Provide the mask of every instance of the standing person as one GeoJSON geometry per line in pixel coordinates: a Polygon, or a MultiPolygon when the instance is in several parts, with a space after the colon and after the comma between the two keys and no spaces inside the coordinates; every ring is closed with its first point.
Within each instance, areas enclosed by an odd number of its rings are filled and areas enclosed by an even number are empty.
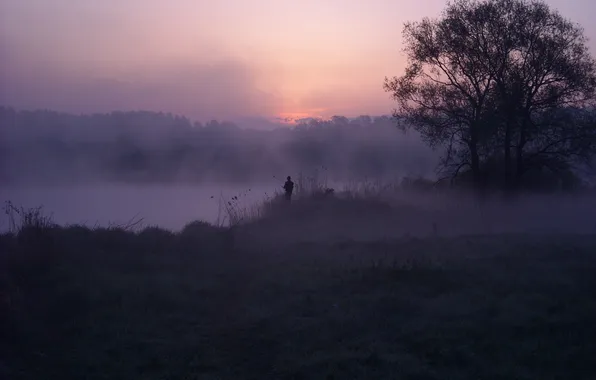
{"type": "Polygon", "coordinates": [[[294,184],[289,175],[283,187],[285,191],[285,196],[286,200],[290,201],[291,199],[294,187],[294,184]]]}

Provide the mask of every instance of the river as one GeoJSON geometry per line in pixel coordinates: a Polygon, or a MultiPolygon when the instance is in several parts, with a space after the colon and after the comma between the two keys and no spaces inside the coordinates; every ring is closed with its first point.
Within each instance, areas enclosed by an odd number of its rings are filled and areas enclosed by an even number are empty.
{"type": "MultiPolygon", "coordinates": [[[[227,200],[238,196],[237,208],[248,208],[273,194],[281,185],[274,183],[269,184],[237,185],[207,184],[197,185],[147,185],[105,184],[34,186],[0,186],[0,199],[3,207],[6,200],[18,207],[30,208],[42,206],[45,214],[51,214],[54,221],[59,224],[84,224],[88,226],[118,224],[122,224],[132,220],[143,219],[143,225],[154,225],[173,230],[179,230],[188,222],[200,219],[215,224],[222,216],[221,200],[227,200]]],[[[0,230],[6,230],[8,226],[8,218],[3,212],[0,216],[0,230]]]]}

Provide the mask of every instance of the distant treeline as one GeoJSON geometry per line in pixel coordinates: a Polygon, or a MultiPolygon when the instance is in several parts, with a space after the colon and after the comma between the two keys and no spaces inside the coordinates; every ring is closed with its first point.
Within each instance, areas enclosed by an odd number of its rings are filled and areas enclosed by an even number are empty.
{"type": "Polygon", "coordinates": [[[327,120],[306,120],[296,125],[269,130],[244,129],[233,123],[213,120],[203,124],[170,113],[144,112],[115,112],[107,114],[75,115],[43,110],[21,111],[5,107],[0,109],[0,180],[4,183],[27,181],[44,182],[72,182],[94,180],[134,182],[189,182],[212,181],[240,182],[269,180],[273,177],[316,170],[326,170],[329,179],[339,180],[427,175],[432,175],[437,160],[433,152],[423,145],[418,136],[400,132],[390,116],[377,117],[363,116],[353,119],[337,116],[327,120]]]}

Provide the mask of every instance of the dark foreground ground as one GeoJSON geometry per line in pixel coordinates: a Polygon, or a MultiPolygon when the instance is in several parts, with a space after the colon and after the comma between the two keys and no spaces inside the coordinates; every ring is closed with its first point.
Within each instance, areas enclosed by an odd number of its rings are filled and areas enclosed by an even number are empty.
{"type": "Polygon", "coordinates": [[[371,242],[293,243],[265,249],[232,247],[223,231],[189,231],[176,235],[154,229],[138,234],[115,230],[72,228],[1,237],[0,379],[595,379],[596,371],[596,236],[510,236],[408,239],[371,242]]]}

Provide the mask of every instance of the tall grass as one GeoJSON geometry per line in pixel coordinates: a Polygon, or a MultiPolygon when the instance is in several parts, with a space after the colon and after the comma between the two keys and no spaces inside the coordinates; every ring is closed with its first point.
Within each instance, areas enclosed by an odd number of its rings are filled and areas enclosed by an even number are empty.
{"type": "MultiPolygon", "coordinates": [[[[410,192],[428,192],[436,189],[435,182],[422,178],[415,178],[405,177],[398,181],[365,180],[348,182],[339,189],[332,188],[326,168],[322,167],[308,174],[301,172],[294,178],[295,188],[291,204],[304,206],[307,201],[336,198],[344,201],[355,200],[366,200],[378,202],[383,199],[387,200],[399,193],[410,192]]],[[[252,203],[247,203],[246,191],[226,198],[221,194],[218,200],[218,216],[215,223],[218,227],[233,228],[244,224],[248,224],[262,220],[285,211],[289,206],[281,190],[276,189],[272,192],[263,194],[262,200],[252,203]]]]}
{"type": "Polygon", "coordinates": [[[28,231],[38,231],[50,228],[54,226],[52,219],[52,215],[46,215],[43,210],[43,206],[27,209],[22,206],[18,207],[14,205],[11,201],[6,201],[3,209],[8,221],[8,232],[17,235],[21,233],[25,233],[28,231]]]}
{"type": "Polygon", "coordinates": [[[322,167],[321,170],[316,169],[309,175],[301,171],[296,179],[295,188],[297,197],[311,197],[315,195],[324,193],[329,187],[329,178],[326,167],[322,167]]]}

